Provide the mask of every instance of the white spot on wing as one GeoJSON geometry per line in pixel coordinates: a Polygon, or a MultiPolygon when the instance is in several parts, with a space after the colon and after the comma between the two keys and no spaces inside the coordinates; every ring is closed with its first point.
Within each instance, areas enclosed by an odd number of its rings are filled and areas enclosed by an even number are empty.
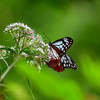
{"type": "Polygon", "coordinates": [[[68,43],[68,39],[67,38],[63,38],[64,42],[68,43]]]}
{"type": "Polygon", "coordinates": [[[53,45],[60,45],[64,43],[62,41],[58,41],[58,42],[53,43],[53,45]]]}

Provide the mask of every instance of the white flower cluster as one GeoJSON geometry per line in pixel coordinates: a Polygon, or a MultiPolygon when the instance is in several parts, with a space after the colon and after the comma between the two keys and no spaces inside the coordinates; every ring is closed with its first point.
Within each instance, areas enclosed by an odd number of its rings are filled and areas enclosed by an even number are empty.
{"type": "Polygon", "coordinates": [[[22,53],[25,55],[23,56],[29,57],[29,55],[34,55],[32,56],[33,60],[29,63],[31,63],[32,66],[32,62],[34,65],[34,63],[38,65],[39,66],[40,64],[40,66],[44,64],[46,63],[44,62],[48,62],[51,58],[50,54],[49,53],[49,45],[44,43],[41,36],[37,34],[34,38],[34,39],[27,43],[27,47],[29,51],[29,54],[24,53],[26,52],[22,53]]]}
{"type": "Polygon", "coordinates": [[[5,46],[1,45],[0,44],[0,48],[5,48],[5,46]]]}
{"type": "Polygon", "coordinates": [[[16,54],[20,54],[20,55],[25,57],[31,66],[32,65],[37,64],[38,68],[40,69],[42,68],[38,67],[42,65],[46,63],[44,62],[48,62],[51,59],[49,51],[49,45],[44,43],[42,37],[38,34],[34,34],[34,30],[33,30],[29,27],[27,25],[23,25],[25,24],[23,23],[18,22],[20,23],[15,23],[11,24],[8,26],[6,28],[4,32],[7,34],[7,33],[11,34],[14,40],[15,44],[15,46],[14,47],[10,47],[10,49],[14,51],[16,54]]]}
{"type": "MultiPolygon", "coordinates": [[[[27,25],[23,25],[25,24],[23,23],[18,22],[20,23],[15,23],[11,24],[6,27],[4,32],[6,33],[10,32],[12,35],[12,31],[20,31],[18,30],[22,31],[24,33],[29,34],[33,34],[34,32],[34,30],[33,30],[29,27],[27,25]],[[21,29],[22,29],[23,30],[21,30],[21,29]]],[[[17,34],[17,33],[16,32],[16,34],[17,34]]]]}
{"type": "Polygon", "coordinates": [[[31,42],[29,41],[33,41],[34,37],[34,30],[33,30],[29,27],[26,25],[23,24],[25,23],[22,23],[18,22],[20,23],[15,23],[11,24],[6,27],[4,32],[7,34],[7,33],[12,35],[13,39],[14,39],[15,45],[13,48],[13,50],[17,51],[15,52],[20,52],[20,50],[24,49],[27,45],[25,44],[30,44],[31,42]],[[17,49],[18,47],[18,51],[17,49]]]}
{"type": "Polygon", "coordinates": [[[30,58],[30,55],[32,59],[27,61],[29,62],[28,63],[32,66],[37,66],[40,71],[41,67],[39,67],[43,65],[51,59],[51,57],[49,51],[49,45],[44,43],[41,36],[40,35],[36,35],[34,38],[34,39],[27,43],[27,48],[29,51],[29,53],[25,52],[23,52],[23,54],[25,57],[26,58],[30,58]]]}

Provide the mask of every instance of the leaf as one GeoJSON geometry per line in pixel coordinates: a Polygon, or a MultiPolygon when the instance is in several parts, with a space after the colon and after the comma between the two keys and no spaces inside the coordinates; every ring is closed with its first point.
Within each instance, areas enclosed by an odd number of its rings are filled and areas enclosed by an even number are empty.
{"type": "MultiPolygon", "coordinates": [[[[32,86],[30,87],[35,87],[32,89],[37,91],[46,97],[53,100],[57,99],[58,100],[83,100],[83,95],[79,85],[74,80],[68,79],[59,78],[56,73],[57,72],[53,73],[51,73],[44,71],[46,70],[39,72],[41,73],[37,73],[33,68],[32,70],[32,67],[27,66],[24,62],[20,62],[17,66],[17,72],[21,72],[21,73],[25,72],[27,75],[30,81],[32,86]]],[[[37,94],[38,96],[40,95],[38,94],[37,94]]]]}
{"type": "Polygon", "coordinates": [[[83,57],[80,57],[81,70],[84,76],[91,85],[96,89],[100,91],[100,60],[97,61],[96,59],[95,61],[93,60],[92,59],[88,54],[84,54],[84,55],[81,56],[83,57]]]}
{"type": "Polygon", "coordinates": [[[1,68],[0,66],[0,75],[2,75],[4,73],[7,68],[7,66],[5,66],[1,68]]]}

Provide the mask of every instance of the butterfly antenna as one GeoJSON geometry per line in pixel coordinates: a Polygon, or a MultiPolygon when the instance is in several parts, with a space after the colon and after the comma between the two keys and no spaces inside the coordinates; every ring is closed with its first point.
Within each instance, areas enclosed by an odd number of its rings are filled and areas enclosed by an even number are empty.
{"type": "Polygon", "coordinates": [[[49,41],[50,43],[50,40],[47,35],[43,32],[42,32],[47,38],[49,41]]]}
{"type": "Polygon", "coordinates": [[[42,32],[47,38],[49,41],[49,45],[51,49],[52,43],[50,41],[50,40],[47,35],[43,32],[42,32]]]}
{"type": "MultiPolygon", "coordinates": [[[[51,44],[50,40],[47,35],[43,32],[43,33],[47,38],[49,41],[50,50],[53,52],[52,48],[51,50],[52,46],[52,42],[51,44]]],[[[55,57],[54,53],[53,56],[55,57]]]]}

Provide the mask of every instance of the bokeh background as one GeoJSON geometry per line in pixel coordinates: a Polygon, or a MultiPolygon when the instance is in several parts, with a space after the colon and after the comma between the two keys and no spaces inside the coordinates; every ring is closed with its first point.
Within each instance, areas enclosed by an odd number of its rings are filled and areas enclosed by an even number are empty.
{"type": "MultiPolygon", "coordinates": [[[[16,67],[13,68],[7,75],[4,79],[3,81],[5,85],[4,87],[0,89],[0,97],[6,100],[35,100],[49,100],[100,100],[100,0],[0,0],[0,45],[4,45],[9,47],[13,45],[13,42],[10,41],[6,41],[11,39],[11,37],[4,34],[3,32],[6,26],[12,23],[17,22],[22,22],[26,24],[33,29],[38,33],[42,35],[45,41],[48,42],[49,40],[44,36],[42,32],[44,32],[49,38],[51,42],[63,37],[71,37],[74,41],[72,47],[68,50],[67,54],[68,54],[73,58],[76,63],[78,68],[77,70],[67,69],[63,72],[59,73],[53,70],[46,65],[41,67],[42,69],[38,75],[32,68],[26,66],[26,63],[23,61],[19,61],[16,67]],[[27,74],[30,84],[29,86],[25,73],[27,74]]],[[[1,64],[0,64],[1,67],[3,65],[1,64]]]]}

